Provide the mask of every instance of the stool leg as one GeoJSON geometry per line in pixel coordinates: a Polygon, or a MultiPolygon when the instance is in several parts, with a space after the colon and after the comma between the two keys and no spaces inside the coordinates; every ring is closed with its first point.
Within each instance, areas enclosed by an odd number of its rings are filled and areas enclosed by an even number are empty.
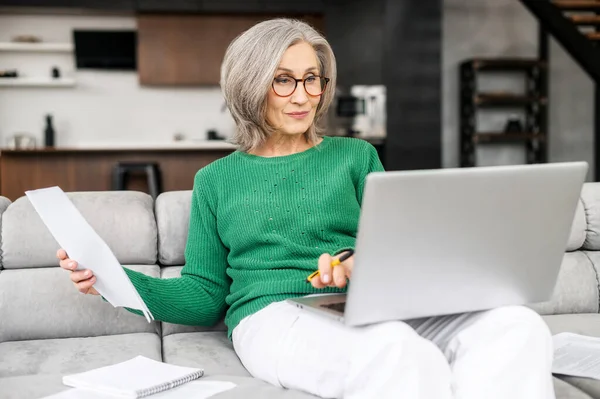
{"type": "Polygon", "coordinates": [[[113,170],[113,174],[112,189],[115,190],[125,190],[126,188],[126,184],[127,172],[123,169],[119,167],[118,167],[113,170]]]}
{"type": "Polygon", "coordinates": [[[151,166],[147,166],[149,167],[146,167],[146,172],[148,180],[148,186],[150,194],[153,197],[154,201],[157,197],[159,193],[157,178],[155,171],[155,170],[156,169],[151,166]]]}

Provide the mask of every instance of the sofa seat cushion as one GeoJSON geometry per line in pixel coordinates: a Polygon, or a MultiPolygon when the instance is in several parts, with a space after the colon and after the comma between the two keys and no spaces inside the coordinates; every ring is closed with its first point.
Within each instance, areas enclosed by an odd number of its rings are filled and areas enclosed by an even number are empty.
{"type": "MultiPolygon", "coordinates": [[[[295,390],[289,390],[276,387],[260,380],[249,377],[218,375],[213,376],[204,376],[201,380],[226,381],[230,381],[236,384],[236,387],[228,391],[212,396],[211,399],[230,399],[249,398],[272,399],[315,399],[315,396],[295,390]]],[[[0,399],[37,399],[61,392],[70,388],[62,384],[62,375],[58,374],[43,374],[37,375],[10,377],[0,378],[0,399]]],[[[575,396],[558,397],[557,399],[591,399],[586,396],[575,396]]]]}
{"type": "Polygon", "coordinates": [[[241,376],[249,376],[249,374],[243,366],[235,353],[231,342],[227,337],[226,332],[195,332],[191,333],[179,333],[163,337],[163,362],[184,366],[203,368],[206,376],[219,374],[241,376]]]}
{"type": "MultiPolygon", "coordinates": [[[[563,332],[568,332],[597,337],[600,337],[600,314],[565,314],[563,315],[553,315],[543,316],[553,335],[563,332]]],[[[562,380],[567,382],[596,399],[600,398],[600,381],[586,378],[563,376],[557,376],[562,380]]]]}
{"type": "MultiPolygon", "coordinates": [[[[207,380],[226,381],[230,381],[236,384],[235,388],[213,396],[210,399],[232,399],[249,398],[272,399],[314,399],[318,397],[298,390],[292,390],[280,388],[272,385],[261,380],[250,377],[223,375],[213,375],[204,377],[207,380]]],[[[574,399],[583,399],[585,398],[574,397],[574,399]]]]}
{"type": "Polygon", "coordinates": [[[595,397],[593,397],[585,393],[579,389],[568,383],[560,379],[555,377],[554,379],[553,377],[556,399],[598,399],[595,397]]]}
{"type": "Polygon", "coordinates": [[[103,336],[84,338],[50,339],[26,341],[9,341],[0,343],[0,377],[5,377],[38,374],[72,374],[128,360],[138,355],[142,355],[155,360],[161,360],[161,342],[158,334],[150,333],[136,333],[130,334],[103,336]]]}
{"type": "MultiPolygon", "coordinates": [[[[57,266],[47,268],[4,270],[0,274],[0,320],[11,321],[6,323],[0,322],[0,342],[85,337],[116,334],[155,333],[161,330],[158,322],[148,323],[145,318],[131,313],[122,308],[115,308],[109,303],[102,300],[99,296],[83,295],[77,291],[69,278],[68,272],[57,266]]],[[[127,265],[126,267],[136,270],[153,277],[159,277],[159,265],[127,265]]]]}
{"type": "Polygon", "coordinates": [[[600,314],[592,313],[583,313],[581,314],[571,314],[549,315],[542,316],[553,335],[564,332],[568,332],[596,337],[600,337],[600,314]]]}
{"type": "Polygon", "coordinates": [[[62,382],[62,374],[39,374],[37,375],[25,375],[9,377],[0,377],[0,399],[39,399],[71,388],[66,386],[62,382]]]}

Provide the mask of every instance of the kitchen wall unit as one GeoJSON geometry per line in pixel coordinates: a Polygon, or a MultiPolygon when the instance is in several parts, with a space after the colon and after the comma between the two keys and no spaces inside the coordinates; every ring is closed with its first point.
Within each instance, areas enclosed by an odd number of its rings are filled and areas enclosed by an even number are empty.
{"type": "MultiPolygon", "coordinates": [[[[219,85],[220,68],[226,50],[231,41],[242,32],[259,22],[272,17],[274,15],[256,14],[241,14],[219,15],[202,14],[196,15],[160,15],[149,14],[138,16],[137,22],[138,30],[138,66],[139,80],[142,85],[177,85],[181,86],[210,85],[219,85]]],[[[302,18],[319,29],[323,28],[322,19],[316,16],[306,16],[302,18]]]]}

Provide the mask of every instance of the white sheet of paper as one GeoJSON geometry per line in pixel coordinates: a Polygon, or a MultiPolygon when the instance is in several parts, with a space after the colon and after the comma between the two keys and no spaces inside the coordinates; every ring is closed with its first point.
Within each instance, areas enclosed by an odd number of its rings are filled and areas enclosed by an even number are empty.
{"type": "MultiPolygon", "coordinates": [[[[196,380],[182,385],[178,387],[149,396],[154,399],[206,399],[219,393],[235,388],[236,384],[232,382],[224,381],[202,381],[196,380]]],[[[113,399],[116,397],[110,395],[98,393],[92,391],[80,389],[69,389],[56,394],[46,397],[42,399],[79,399],[83,398],[90,399],[113,399]]]]}
{"type": "Polygon", "coordinates": [[[592,337],[570,333],[561,333],[553,336],[554,354],[554,358],[552,370],[553,374],[558,374],[581,377],[586,377],[600,380],[600,338],[592,337]]]}
{"type": "Polygon", "coordinates": [[[61,248],[65,249],[70,258],[76,260],[79,265],[78,269],[91,269],[96,277],[95,289],[110,303],[115,307],[126,307],[141,310],[149,322],[154,319],[152,315],[115,256],[108,246],[89,224],[63,191],[58,187],[51,187],[42,189],[27,191],[25,193],[42,220],[56,240],[61,248]]]}

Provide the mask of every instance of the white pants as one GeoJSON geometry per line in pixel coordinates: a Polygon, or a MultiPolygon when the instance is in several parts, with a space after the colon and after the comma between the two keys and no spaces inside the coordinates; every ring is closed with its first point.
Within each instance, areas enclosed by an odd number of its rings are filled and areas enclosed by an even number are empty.
{"type": "Polygon", "coordinates": [[[397,321],[356,328],[346,327],[340,323],[298,308],[285,302],[277,302],[244,319],[233,331],[233,346],[242,363],[253,376],[278,386],[305,391],[324,398],[339,398],[464,399],[555,399],[551,374],[552,342],[549,330],[539,315],[526,307],[504,307],[488,311],[414,320],[407,323],[397,321]]]}

